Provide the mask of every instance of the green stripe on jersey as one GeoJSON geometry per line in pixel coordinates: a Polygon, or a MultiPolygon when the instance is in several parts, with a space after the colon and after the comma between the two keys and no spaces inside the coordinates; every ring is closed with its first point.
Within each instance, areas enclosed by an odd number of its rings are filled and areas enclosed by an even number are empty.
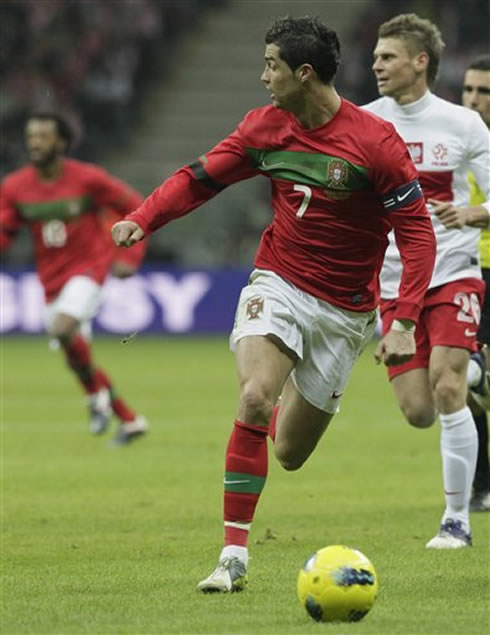
{"type": "Polygon", "coordinates": [[[277,178],[333,190],[338,190],[347,192],[366,189],[371,186],[366,167],[357,165],[341,158],[318,153],[265,150],[247,147],[247,152],[252,160],[254,167],[277,178]]]}
{"type": "Polygon", "coordinates": [[[265,484],[265,479],[267,478],[244,473],[226,472],[224,479],[224,485],[225,491],[247,493],[260,494],[265,484]]]}
{"type": "Polygon", "coordinates": [[[57,219],[67,221],[75,218],[92,208],[93,202],[91,196],[81,196],[72,198],[55,200],[46,202],[32,203],[18,203],[17,206],[23,217],[30,221],[45,221],[57,219]]]}

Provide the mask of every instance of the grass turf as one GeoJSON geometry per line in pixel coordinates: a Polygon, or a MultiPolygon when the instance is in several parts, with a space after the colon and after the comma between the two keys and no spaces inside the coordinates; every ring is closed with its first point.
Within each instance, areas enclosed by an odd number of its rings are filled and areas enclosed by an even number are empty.
{"type": "Polygon", "coordinates": [[[472,515],[475,547],[453,552],[425,551],[424,544],[436,532],[443,508],[438,428],[416,432],[402,421],[382,368],[375,367],[370,348],[359,361],[342,402],[342,408],[311,459],[299,473],[284,473],[271,456],[269,477],[252,527],[248,590],[240,595],[201,596],[195,584],[213,569],[222,542],[222,482],[224,451],[235,412],[237,391],[233,361],[225,339],[155,339],[140,337],[123,346],[117,339],[96,339],[96,359],[109,371],[121,393],[152,422],[150,434],[132,446],[114,449],[108,446],[108,437],[89,437],[80,390],[64,366],[60,355],[48,352],[46,339],[4,337],[2,344],[2,503],[1,514],[2,604],[1,631],[3,635],[27,633],[236,634],[370,633],[377,634],[489,633],[489,515],[472,515]],[[308,555],[324,545],[342,543],[361,549],[376,564],[381,590],[371,614],[357,624],[317,625],[307,616],[296,598],[296,574],[308,555]]]}

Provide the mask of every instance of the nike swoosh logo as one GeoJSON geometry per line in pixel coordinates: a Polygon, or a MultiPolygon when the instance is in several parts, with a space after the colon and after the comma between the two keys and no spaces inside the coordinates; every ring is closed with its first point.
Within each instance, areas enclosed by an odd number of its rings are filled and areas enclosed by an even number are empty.
{"type": "Polygon", "coordinates": [[[236,484],[249,483],[252,481],[248,480],[226,480],[225,478],[224,483],[225,485],[232,484],[236,484]]]}
{"type": "Polygon", "coordinates": [[[463,492],[454,491],[456,492],[449,491],[445,491],[445,494],[448,495],[457,495],[462,493],[463,492]]]}
{"type": "Polygon", "coordinates": [[[397,198],[398,202],[402,202],[405,198],[407,198],[410,193],[415,189],[413,186],[412,188],[403,194],[401,195],[397,195],[397,198]]]}
{"type": "Polygon", "coordinates": [[[466,329],[464,333],[465,336],[467,337],[471,337],[476,336],[477,332],[475,331],[469,330],[471,329],[466,329]]]}

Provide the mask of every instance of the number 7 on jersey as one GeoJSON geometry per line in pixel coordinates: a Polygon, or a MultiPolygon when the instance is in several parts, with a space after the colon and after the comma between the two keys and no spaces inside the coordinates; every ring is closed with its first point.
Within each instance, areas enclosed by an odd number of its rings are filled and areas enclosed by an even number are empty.
{"type": "Polygon", "coordinates": [[[311,199],[312,191],[310,187],[305,185],[295,184],[293,190],[301,192],[305,195],[304,196],[303,200],[296,214],[297,217],[300,218],[304,215],[311,199]]]}

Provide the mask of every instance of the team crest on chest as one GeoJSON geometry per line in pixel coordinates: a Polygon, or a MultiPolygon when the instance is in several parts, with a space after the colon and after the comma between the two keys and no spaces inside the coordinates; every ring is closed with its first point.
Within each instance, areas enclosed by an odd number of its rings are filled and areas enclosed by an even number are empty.
{"type": "Polygon", "coordinates": [[[406,145],[411,158],[414,164],[419,164],[423,163],[424,155],[423,142],[408,142],[406,145]]]}
{"type": "Polygon", "coordinates": [[[342,187],[346,185],[348,178],[348,166],[346,162],[340,159],[335,159],[328,162],[327,171],[327,187],[342,187]]]}
{"type": "Polygon", "coordinates": [[[246,315],[249,320],[258,319],[263,315],[264,307],[264,298],[260,296],[256,296],[248,301],[246,308],[246,315]]]}

